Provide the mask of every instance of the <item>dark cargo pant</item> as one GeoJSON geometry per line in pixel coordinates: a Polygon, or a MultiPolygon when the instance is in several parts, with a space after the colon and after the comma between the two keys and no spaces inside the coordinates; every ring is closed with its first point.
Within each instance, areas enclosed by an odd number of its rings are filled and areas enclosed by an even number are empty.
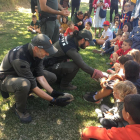
{"type": "MultiPolygon", "coordinates": [[[[1,86],[1,90],[5,92],[12,93],[16,94],[15,95],[16,107],[20,112],[25,112],[26,108],[26,103],[28,95],[31,89],[29,88],[31,88],[31,84],[29,80],[22,77],[18,77],[11,75],[9,75],[2,81],[1,86]]],[[[45,70],[44,71],[44,75],[46,79],[48,82],[49,83],[53,83],[57,80],[56,75],[52,73],[45,70]]]]}
{"type": "Polygon", "coordinates": [[[41,27],[41,33],[46,35],[51,39],[53,44],[57,41],[58,41],[59,37],[59,25],[58,20],[54,20],[56,21],[46,21],[41,27]]]}
{"type": "Polygon", "coordinates": [[[76,75],[79,69],[79,67],[72,61],[68,62],[63,62],[55,64],[54,65],[47,68],[46,68],[47,70],[56,74],[58,82],[60,82],[60,86],[68,86],[68,85],[76,75]]]}

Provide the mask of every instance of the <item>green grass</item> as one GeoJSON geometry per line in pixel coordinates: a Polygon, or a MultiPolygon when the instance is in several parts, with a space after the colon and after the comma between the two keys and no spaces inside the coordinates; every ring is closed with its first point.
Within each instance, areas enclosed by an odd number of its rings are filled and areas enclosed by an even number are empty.
{"type": "MultiPolygon", "coordinates": [[[[78,86],[77,90],[70,92],[74,96],[75,100],[67,106],[63,108],[55,106],[56,107],[49,107],[48,102],[44,100],[37,97],[33,100],[29,100],[27,104],[27,108],[33,119],[33,121],[29,124],[20,124],[19,119],[15,116],[14,109],[14,95],[10,93],[10,98],[5,100],[0,96],[0,139],[7,140],[76,140],[80,139],[80,132],[87,126],[95,125],[99,125],[97,117],[94,111],[99,105],[94,104],[85,102],[82,98],[86,91],[96,91],[100,89],[99,83],[95,81],[86,73],[81,70],[80,69],[73,81],[73,84],[78,86]]],[[[8,12],[0,12],[0,22],[3,24],[0,24],[0,61],[1,63],[3,58],[9,50],[17,46],[30,42],[34,35],[28,32],[26,28],[31,22],[31,14],[23,13],[16,11],[12,11],[8,12]]],[[[80,50],[80,53],[87,64],[92,67],[104,71],[108,69],[106,62],[109,61],[109,56],[101,56],[98,54],[93,54],[92,51],[94,49],[99,48],[98,46],[92,47],[91,46],[86,48],[86,50],[80,50]]],[[[81,6],[81,10],[85,11],[88,10],[88,4],[82,3],[81,6]]],[[[104,99],[103,103],[110,104],[112,98],[108,97],[104,99]]],[[[60,91],[58,85],[52,85],[53,88],[60,91]]],[[[109,17],[107,14],[107,20],[109,17]]]]}

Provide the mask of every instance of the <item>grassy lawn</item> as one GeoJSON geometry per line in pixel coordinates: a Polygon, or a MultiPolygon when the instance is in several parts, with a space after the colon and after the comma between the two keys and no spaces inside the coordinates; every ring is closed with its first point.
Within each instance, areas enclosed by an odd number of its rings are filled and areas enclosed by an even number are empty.
{"type": "MultiPolygon", "coordinates": [[[[86,91],[96,91],[100,89],[100,84],[92,79],[91,79],[90,75],[87,74],[81,70],[80,70],[74,79],[73,84],[78,86],[77,90],[70,92],[74,96],[75,100],[69,105],[63,108],[55,106],[56,107],[49,107],[48,102],[37,97],[33,100],[29,100],[27,104],[27,108],[33,119],[33,121],[29,124],[21,124],[18,119],[14,112],[14,95],[10,93],[11,97],[5,100],[0,96],[0,139],[7,140],[80,140],[80,132],[87,126],[95,125],[99,125],[98,121],[97,116],[94,111],[99,105],[94,104],[85,102],[82,98],[86,91]]],[[[26,28],[31,22],[31,14],[29,13],[17,11],[12,11],[8,12],[0,12],[0,63],[8,51],[13,48],[20,45],[30,42],[34,35],[28,32],[26,28]]],[[[80,53],[87,64],[92,67],[100,70],[105,71],[109,68],[106,64],[109,60],[109,56],[101,56],[98,54],[93,54],[91,50],[98,48],[99,50],[99,46],[90,47],[92,46],[86,48],[86,50],[80,50],[80,53]]],[[[111,105],[112,97],[108,97],[103,99],[103,103],[111,105]]],[[[80,10],[84,11],[88,10],[88,3],[82,3],[80,10]]],[[[59,90],[58,85],[52,85],[53,89],[59,90]]],[[[107,20],[109,20],[109,10],[107,16],[107,20]]]]}

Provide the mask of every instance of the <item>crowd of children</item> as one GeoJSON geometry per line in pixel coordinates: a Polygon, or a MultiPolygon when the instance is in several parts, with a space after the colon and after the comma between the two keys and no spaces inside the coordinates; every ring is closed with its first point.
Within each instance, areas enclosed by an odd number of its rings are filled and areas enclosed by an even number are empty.
{"type": "MultiPolygon", "coordinates": [[[[110,23],[109,21],[104,21],[102,25],[104,30],[103,29],[102,35],[98,34],[99,39],[95,39],[96,31],[96,26],[94,27],[95,22],[96,24],[95,14],[95,10],[93,21],[90,15],[89,11],[84,12],[80,11],[74,13],[71,20],[67,17],[62,16],[58,16],[58,20],[60,25],[59,31],[61,36],[67,36],[72,35],[75,30],[88,30],[91,32],[94,44],[97,44],[101,46],[101,50],[93,50],[93,53],[98,53],[102,56],[106,54],[110,54],[109,63],[112,67],[106,71],[112,74],[105,74],[108,76],[101,79],[99,79],[101,87],[101,90],[94,92],[88,92],[82,97],[87,101],[97,103],[101,102],[104,97],[108,96],[113,93],[114,99],[114,106],[111,108],[106,105],[102,104],[100,109],[95,109],[95,111],[103,128],[95,127],[89,127],[85,129],[82,133],[82,139],[84,140],[103,139],[107,140],[114,139],[124,140],[133,139],[140,139],[140,133],[139,135],[140,125],[140,91],[140,67],[139,69],[140,61],[140,12],[138,13],[140,10],[140,1],[137,0],[137,4],[134,8],[131,0],[124,0],[122,8],[123,9],[121,15],[117,13],[114,18],[114,21],[110,23]],[[95,34],[93,33],[92,26],[95,28],[95,34]],[[134,9],[132,11],[132,6],[134,9]],[[116,128],[121,127],[123,128],[116,128]]],[[[37,15],[33,15],[31,24],[26,28],[33,33],[40,33],[40,29],[37,15]]],[[[99,13],[99,5],[108,8],[109,4],[104,5],[102,0],[98,0],[96,4],[93,0],[93,6],[99,13]]],[[[37,8],[36,11],[37,14],[37,8]]]]}

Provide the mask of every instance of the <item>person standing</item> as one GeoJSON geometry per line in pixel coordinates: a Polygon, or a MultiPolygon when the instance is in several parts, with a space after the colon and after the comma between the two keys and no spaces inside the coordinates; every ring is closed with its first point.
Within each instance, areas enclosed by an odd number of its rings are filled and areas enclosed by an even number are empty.
{"type": "Polygon", "coordinates": [[[39,16],[41,28],[41,33],[46,34],[52,41],[52,43],[55,43],[59,38],[59,25],[57,19],[57,15],[68,16],[70,12],[66,9],[63,8],[58,2],[58,0],[38,0],[37,3],[38,1],[38,6],[39,16]],[[58,11],[58,9],[60,10],[62,11],[58,11]]]}
{"type": "Polygon", "coordinates": [[[115,15],[118,14],[118,4],[119,2],[121,7],[121,5],[120,0],[111,0],[110,13],[110,23],[112,23],[112,15],[115,9],[115,15]]]}
{"type": "Polygon", "coordinates": [[[9,97],[9,93],[14,93],[15,95],[15,112],[18,117],[19,117],[20,121],[24,123],[28,123],[32,121],[30,114],[26,112],[26,105],[27,99],[30,93],[31,92],[35,93],[38,96],[50,102],[51,104],[61,106],[63,102],[68,100],[66,97],[64,100],[60,99],[57,99],[58,96],[63,96],[64,94],[60,92],[54,90],[49,84],[49,83],[53,83],[57,80],[56,75],[48,71],[44,70],[43,69],[43,59],[46,55],[48,56],[53,54],[57,52],[56,48],[52,46],[51,41],[46,35],[42,34],[39,34],[33,38],[31,43],[19,46],[10,50],[6,55],[3,60],[0,67],[0,90],[3,97],[3,98],[7,98],[9,97]],[[47,92],[51,94],[51,96],[41,89],[38,87],[40,87],[44,88],[47,92]]]}
{"type": "Polygon", "coordinates": [[[89,11],[90,15],[91,15],[93,7],[92,8],[93,0],[89,0],[89,11]]]}
{"type": "Polygon", "coordinates": [[[105,18],[101,18],[99,15],[100,9],[101,7],[104,11],[105,10],[110,7],[110,0],[94,0],[93,4],[94,10],[93,25],[93,26],[95,29],[95,36],[96,34],[96,29],[99,28],[99,32],[98,37],[102,36],[101,35],[101,29],[103,28],[103,24],[105,20],[105,18]]]}
{"type": "Polygon", "coordinates": [[[79,10],[81,0],[71,0],[71,18],[72,18],[75,11],[75,8],[77,13],[79,10]]]}

